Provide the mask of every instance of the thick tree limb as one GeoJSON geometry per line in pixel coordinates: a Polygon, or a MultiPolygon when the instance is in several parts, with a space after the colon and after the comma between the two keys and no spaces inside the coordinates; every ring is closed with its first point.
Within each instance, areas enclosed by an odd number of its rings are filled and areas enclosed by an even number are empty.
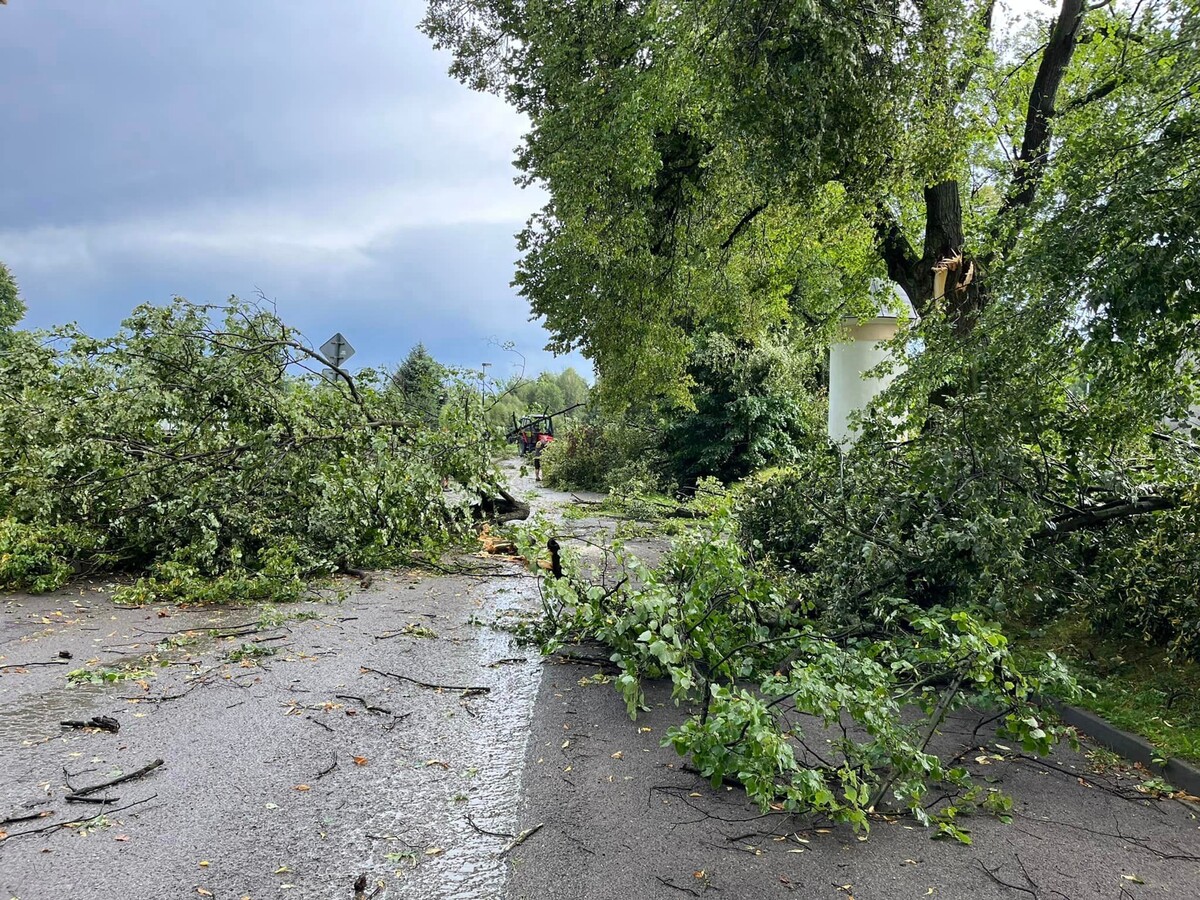
{"type": "Polygon", "coordinates": [[[895,215],[882,205],[877,209],[873,224],[876,234],[879,251],[887,267],[889,278],[903,289],[913,303],[918,313],[923,315],[927,310],[927,298],[918,287],[920,260],[903,232],[895,215]]]}
{"type": "Polygon", "coordinates": [[[737,223],[729,235],[722,243],[719,248],[723,251],[729,249],[739,236],[768,205],[766,201],[757,204],[746,213],[737,223]]]}
{"type": "Polygon", "coordinates": [[[477,518],[486,518],[500,524],[510,521],[527,519],[530,512],[529,504],[519,501],[503,488],[495,488],[500,496],[496,498],[480,493],[480,499],[475,508],[477,518]]]}
{"type": "Polygon", "coordinates": [[[1121,85],[1121,80],[1115,76],[1094,86],[1085,94],[1071,101],[1054,114],[1059,116],[1105,98],[1121,85]]]}
{"type": "Polygon", "coordinates": [[[920,299],[924,304],[956,293],[955,289],[967,271],[962,263],[965,241],[962,218],[962,209],[959,185],[956,180],[946,180],[924,188],[926,215],[924,246],[918,269],[920,299]]]}
{"type": "Polygon", "coordinates": [[[1034,534],[1032,539],[1035,543],[1040,540],[1054,540],[1074,532],[1100,526],[1114,520],[1175,508],[1177,504],[1173,498],[1158,496],[1150,496],[1131,501],[1121,500],[1114,501],[1074,514],[1069,514],[1052,520],[1048,527],[1034,534]]]}
{"type": "Polygon", "coordinates": [[[1029,207],[1032,203],[1048,162],[1051,133],[1051,122],[1054,116],[1057,93],[1072,58],[1083,19],[1084,0],[1063,0],[1059,13],[1051,28],[1050,37],[1038,69],[1028,103],[1023,140],[1017,154],[1018,167],[1012,186],[1001,211],[1002,216],[1029,207]]]}

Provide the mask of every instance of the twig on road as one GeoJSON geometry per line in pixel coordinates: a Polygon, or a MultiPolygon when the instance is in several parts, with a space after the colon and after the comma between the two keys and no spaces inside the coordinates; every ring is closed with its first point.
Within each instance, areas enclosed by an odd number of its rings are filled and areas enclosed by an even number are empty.
{"type": "Polygon", "coordinates": [[[656,875],[655,877],[661,884],[679,891],[688,893],[696,897],[700,897],[700,892],[692,888],[676,884],[673,882],[656,875]]]}
{"type": "Polygon", "coordinates": [[[1102,783],[1098,774],[1067,769],[1048,760],[1023,753],[1014,753],[1007,758],[1012,761],[1042,768],[1073,779],[1082,786],[1096,788],[1122,800],[1149,805],[1153,798],[1148,795],[1132,789],[1126,790],[1102,783]]]}
{"type": "Polygon", "coordinates": [[[337,768],[338,764],[338,758],[335,750],[332,755],[332,762],[328,767],[312,777],[312,780],[317,780],[329,774],[337,768]]]}
{"type": "Polygon", "coordinates": [[[20,823],[46,817],[53,815],[53,810],[48,809],[32,812],[34,813],[10,816],[0,820],[0,826],[20,823]]]}
{"type": "Polygon", "coordinates": [[[1030,887],[1017,885],[1006,881],[1002,879],[996,874],[1000,869],[999,865],[995,871],[990,869],[984,864],[982,860],[977,860],[981,868],[995,884],[1014,890],[1020,891],[1030,895],[1037,900],[1039,896],[1036,890],[1030,887]]]}
{"type": "Polygon", "coordinates": [[[352,700],[357,700],[367,711],[391,715],[391,710],[386,708],[374,705],[370,703],[362,697],[356,695],[340,694],[335,694],[335,699],[352,700]]]}
{"type": "Polygon", "coordinates": [[[495,832],[484,829],[478,826],[474,821],[469,811],[466,815],[466,819],[469,825],[478,833],[482,835],[513,840],[516,836],[510,833],[495,832]]]}
{"type": "Polygon", "coordinates": [[[0,664],[0,669],[15,668],[25,668],[35,666],[68,665],[67,660],[52,660],[50,661],[38,661],[22,663],[14,663],[0,664]]]}
{"type": "Polygon", "coordinates": [[[157,697],[143,696],[124,696],[117,698],[128,701],[139,702],[160,703],[179,699],[188,695],[188,693],[200,684],[198,683],[179,693],[162,695],[157,697]]]}
{"type": "Polygon", "coordinates": [[[84,797],[106,788],[142,777],[164,764],[164,760],[158,759],[135,771],[118,777],[105,782],[76,790],[72,789],[72,793],[67,796],[68,800],[84,797]]]}
{"type": "MultiPolygon", "coordinates": [[[[1034,823],[1051,825],[1073,829],[1098,836],[1111,838],[1137,847],[1164,860],[1181,860],[1195,862],[1200,862],[1200,855],[1173,852],[1169,852],[1153,845],[1143,839],[1122,833],[1118,829],[1116,833],[1099,830],[1075,823],[1054,820],[1047,817],[1026,815],[1021,816],[1024,820],[1034,823]]],[[[1025,833],[1035,837],[1042,838],[1040,834],[1024,829],[1018,829],[1025,833]]]]}
{"type": "Polygon", "coordinates": [[[308,715],[303,718],[323,728],[331,733],[335,732],[328,724],[308,715]]]}
{"type": "Polygon", "coordinates": [[[157,794],[153,795],[118,808],[103,810],[94,815],[68,821],[56,823],[38,828],[7,834],[6,841],[21,836],[48,832],[73,825],[82,824],[92,821],[102,815],[108,816],[131,808],[150,801],[156,798],[157,794]]]}
{"type": "Polygon", "coordinates": [[[503,856],[523,843],[543,828],[546,823],[543,822],[524,830],[517,835],[498,855],[503,856]]]}

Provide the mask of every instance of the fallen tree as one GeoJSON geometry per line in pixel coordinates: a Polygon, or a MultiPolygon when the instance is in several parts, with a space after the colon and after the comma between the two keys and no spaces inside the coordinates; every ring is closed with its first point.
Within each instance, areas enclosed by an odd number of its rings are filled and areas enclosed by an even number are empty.
{"type": "MultiPolygon", "coordinates": [[[[94,339],[69,326],[41,334],[13,331],[0,365],[0,584],[38,590],[55,588],[76,573],[121,572],[144,576],[119,591],[124,599],[245,600],[296,597],[315,576],[397,564],[413,550],[435,551],[466,534],[473,519],[468,497],[501,498],[502,490],[478,422],[468,419],[463,402],[446,402],[439,421],[411,404],[384,373],[366,370],[353,376],[314,349],[267,306],[233,299],[223,306],[201,306],[178,300],[165,307],[138,306],[113,339],[94,339]],[[443,491],[447,478],[464,490],[443,491]]],[[[451,383],[450,394],[471,388],[451,383]]]]}
{"type": "MultiPolygon", "coordinates": [[[[619,669],[616,685],[634,719],[644,705],[644,681],[669,678],[674,699],[695,709],[664,738],[717,787],[726,780],[741,784],[761,808],[814,813],[867,832],[873,814],[907,813],[946,836],[970,843],[969,833],[958,820],[959,813],[978,806],[1005,815],[1012,800],[994,788],[976,783],[959,760],[942,760],[930,745],[949,712],[967,705],[988,712],[999,730],[1031,752],[1045,753],[1065,734],[1033,703],[1037,694],[1072,694],[1073,682],[1053,657],[1020,662],[1000,628],[980,609],[923,608],[896,595],[849,618],[806,597],[803,583],[758,565],[736,541],[732,498],[728,498],[694,529],[678,540],[656,568],[648,568],[617,544],[607,580],[595,584],[573,551],[563,550],[564,577],[546,577],[541,583],[545,614],[539,637],[547,654],[582,641],[600,641],[619,669]]],[[[543,545],[542,532],[528,528],[520,538],[532,559],[543,545]]]]}

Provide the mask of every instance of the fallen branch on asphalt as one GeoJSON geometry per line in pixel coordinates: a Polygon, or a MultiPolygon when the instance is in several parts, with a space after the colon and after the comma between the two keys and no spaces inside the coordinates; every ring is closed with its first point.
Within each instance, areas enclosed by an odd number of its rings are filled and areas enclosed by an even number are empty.
{"type": "Polygon", "coordinates": [[[510,571],[501,571],[498,566],[489,567],[468,566],[453,568],[431,560],[416,560],[419,566],[429,568],[443,575],[482,578],[530,578],[535,577],[532,573],[525,571],[514,572],[510,571]]]}
{"type": "Polygon", "coordinates": [[[352,700],[358,701],[367,711],[391,715],[391,710],[386,708],[374,705],[370,703],[362,697],[355,695],[339,694],[335,694],[335,699],[352,700]]]}
{"type": "Polygon", "coordinates": [[[490,693],[491,688],[486,686],[466,686],[429,683],[396,673],[382,671],[368,667],[362,666],[361,671],[377,674],[382,676],[395,678],[421,687],[433,690],[444,690],[461,692],[463,696],[472,696],[490,693]]]}
{"type": "Polygon", "coordinates": [[[114,718],[107,716],[94,716],[87,721],[77,720],[65,720],[60,722],[60,726],[74,728],[95,728],[114,733],[120,732],[120,723],[114,718]]]}
{"type": "MultiPolygon", "coordinates": [[[[221,638],[240,637],[260,631],[262,627],[258,621],[254,621],[221,629],[212,629],[208,632],[212,638],[221,638]]],[[[199,629],[189,629],[192,630],[201,630],[199,629]]]]}
{"type": "Polygon", "coordinates": [[[482,835],[508,839],[514,839],[516,836],[510,833],[498,832],[491,831],[482,828],[475,823],[469,811],[466,815],[466,820],[473,830],[482,835]]]}
{"type": "Polygon", "coordinates": [[[332,761],[330,765],[312,777],[312,780],[318,780],[336,769],[338,765],[338,759],[336,751],[334,751],[332,757],[332,761]]]}
{"type": "Polygon", "coordinates": [[[365,590],[369,590],[373,583],[373,575],[366,570],[347,565],[340,567],[339,571],[355,578],[359,579],[360,589],[365,590]]]}
{"type": "Polygon", "coordinates": [[[102,783],[76,790],[73,789],[71,794],[67,796],[66,800],[78,799],[112,786],[140,778],[164,764],[164,760],[158,759],[137,770],[102,783]]]}
{"type": "Polygon", "coordinates": [[[688,893],[699,898],[700,893],[694,889],[676,884],[659,876],[655,876],[658,881],[665,886],[669,887],[682,892],[688,893]]]}
{"type": "Polygon", "coordinates": [[[48,817],[54,814],[54,811],[48,809],[26,814],[9,816],[0,820],[0,826],[14,824],[48,817]]]}
{"type": "Polygon", "coordinates": [[[134,702],[144,702],[159,703],[179,699],[187,695],[197,685],[193,685],[193,687],[179,693],[166,695],[162,695],[157,697],[143,696],[123,696],[118,699],[134,702]]]}
{"type": "Polygon", "coordinates": [[[526,657],[511,657],[509,658],[503,658],[487,664],[484,666],[487,668],[496,668],[503,665],[510,664],[522,664],[528,661],[526,657]]]}
{"type": "Polygon", "coordinates": [[[980,867],[990,878],[997,885],[1028,894],[1037,900],[1039,896],[1037,885],[1032,882],[1026,873],[1025,877],[1030,886],[1023,886],[1001,879],[997,874],[1000,870],[999,866],[994,870],[989,869],[982,860],[978,860],[980,867]]]}
{"type": "Polygon", "coordinates": [[[64,660],[39,661],[23,663],[16,663],[0,664],[0,669],[17,668],[25,668],[35,666],[66,665],[68,661],[64,660]]]}
{"type": "Polygon", "coordinates": [[[579,655],[557,651],[549,658],[559,664],[575,664],[596,667],[610,674],[620,674],[623,670],[608,658],[579,655]]]}
{"type": "Polygon", "coordinates": [[[89,816],[64,822],[56,823],[38,828],[8,834],[3,840],[9,840],[21,836],[48,832],[74,825],[84,824],[93,821],[102,815],[109,816],[150,801],[156,798],[157,794],[153,795],[118,808],[102,810],[94,815],[89,816]]]}

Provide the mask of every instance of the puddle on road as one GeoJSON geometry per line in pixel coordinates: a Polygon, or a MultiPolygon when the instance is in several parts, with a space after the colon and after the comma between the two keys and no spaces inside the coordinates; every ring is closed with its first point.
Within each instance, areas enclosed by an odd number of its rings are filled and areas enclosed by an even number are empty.
{"type": "MultiPolygon", "coordinates": [[[[65,719],[87,720],[105,700],[123,709],[125,704],[115,699],[123,695],[145,693],[148,698],[163,690],[162,686],[171,682],[172,676],[162,663],[180,666],[189,671],[200,662],[199,654],[216,642],[198,630],[186,646],[167,646],[148,641],[146,652],[99,657],[91,663],[77,660],[53,669],[55,679],[47,686],[44,678],[33,683],[36,687],[9,680],[0,690],[4,713],[0,718],[0,746],[18,746],[25,742],[58,735],[62,730],[59,723],[65,719]],[[70,681],[69,674],[75,671],[99,673],[113,671],[137,674],[112,681],[70,681]],[[142,687],[146,683],[153,685],[154,689],[142,687]]],[[[110,652],[99,647],[98,653],[110,652]]],[[[31,677],[9,675],[8,678],[31,677]]]]}
{"type": "Polygon", "coordinates": [[[62,688],[58,688],[26,696],[18,701],[5,701],[3,714],[0,718],[0,746],[18,747],[27,742],[35,742],[64,733],[60,722],[67,719],[86,719],[90,717],[93,705],[104,696],[104,685],[78,685],[62,688]]]}
{"type": "Polygon", "coordinates": [[[403,806],[396,810],[396,846],[378,842],[368,862],[371,870],[406,870],[400,882],[388,878],[389,895],[424,900],[439,898],[490,900],[503,896],[508,875],[508,858],[500,855],[511,839],[480,833],[486,831],[514,835],[537,823],[519,822],[522,777],[533,711],[541,682],[542,662],[536,647],[520,647],[510,634],[492,627],[493,622],[536,608],[533,582],[521,582],[522,588],[489,588],[476,615],[483,624],[473,628],[473,639],[460,645],[465,666],[482,673],[477,682],[492,687],[488,697],[470,703],[475,716],[456,713],[457,733],[442,735],[448,752],[453,748],[453,763],[448,771],[432,765],[414,781],[411,772],[397,773],[396,793],[406,793],[403,806]],[[390,862],[386,854],[401,851],[417,854],[417,864],[390,862]],[[414,814],[425,817],[419,826],[413,829],[414,814]],[[488,665],[505,659],[504,664],[492,668],[488,665]]]}

